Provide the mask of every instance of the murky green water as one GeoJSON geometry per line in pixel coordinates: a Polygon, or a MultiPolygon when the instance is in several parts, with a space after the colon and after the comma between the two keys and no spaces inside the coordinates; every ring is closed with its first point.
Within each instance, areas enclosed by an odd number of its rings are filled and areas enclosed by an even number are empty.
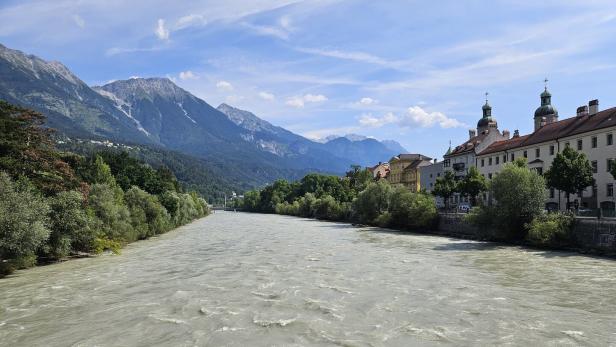
{"type": "Polygon", "coordinates": [[[465,345],[616,345],[616,262],[564,253],[533,251],[438,237],[380,232],[374,229],[280,216],[233,213],[219,213],[158,238],[132,244],[119,255],[76,260],[19,272],[10,278],[0,280],[0,346],[275,346],[330,345],[357,346],[465,345]]]}

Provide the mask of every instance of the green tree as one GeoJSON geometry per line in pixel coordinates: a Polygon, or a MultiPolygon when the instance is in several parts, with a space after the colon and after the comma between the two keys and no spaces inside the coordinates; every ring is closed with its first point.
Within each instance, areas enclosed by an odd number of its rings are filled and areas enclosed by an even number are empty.
{"type": "Polygon", "coordinates": [[[353,215],[359,222],[367,224],[372,224],[378,216],[388,211],[390,199],[392,192],[392,188],[388,182],[381,180],[377,182],[369,184],[365,190],[359,193],[357,197],[353,202],[353,215]]]}
{"type": "Polygon", "coordinates": [[[244,210],[252,212],[257,212],[259,211],[260,201],[261,201],[260,196],[260,192],[257,190],[253,190],[245,193],[244,196],[242,204],[244,210]]]}
{"type": "Polygon", "coordinates": [[[19,107],[0,100],[0,169],[6,172],[14,179],[23,176],[27,176],[34,186],[47,195],[52,195],[61,191],[77,187],[79,183],[71,167],[61,159],[60,154],[55,148],[54,143],[51,138],[52,130],[43,127],[46,118],[37,112],[19,107]]]}
{"type": "Polygon", "coordinates": [[[568,146],[560,153],[558,153],[554,159],[550,168],[545,174],[548,186],[565,192],[567,200],[567,209],[570,205],[570,194],[579,193],[588,187],[593,185],[594,181],[592,167],[585,154],[578,152],[568,146]]]}
{"type": "Polygon", "coordinates": [[[107,165],[100,155],[96,155],[92,164],[91,171],[91,183],[96,184],[105,184],[111,186],[116,186],[116,181],[114,177],[108,164],[107,165]]]}
{"type": "Polygon", "coordinates": [[[481,193],[487,190],[487,182],[484,176],[480,174],[479,170],[475,166],[471,166],[467,174],[464,179],[459,182],[458,188],[459,192],[466,196],[470,197],[471,203],[474,207],[477,203],[477,196],[481,193]]]}
{"type": "Polygon", "coordinates": [[[346,173],[346,177],[349,181],[349,185],[351,189],[358,193],[364,190],[367,186],[373,179],[372,173],[367,169],[363,169],[358,165],[352,165],[350,170],[346,173]]]}
{"type": "Polygon", "coordinates": [[[503,231],[506,237],[523,238],[526,224],[531,222],[536,217],[542,213],[545,203],[545,179],[535,171],[529,169],[524,161],[517,161],[515,162],[506,164],[498,175],[491,180],[490,187],[492,194],[496,201],[495,206],[489,209],[493,225],[499,230],[503,231]]]}
{"type": "Polygon", "coordinates": [[[36,252],[48,238],[50,233],[48,226],[49,221],[48,216],[50,209],[44,198],[37,193],[26,179],[22,179],[18,182],[12,181],[6,172],[0,172],[0,278],[16,269],[34,265],[36,261],[36,252]]]}
{"type": "Polygon", "coordinates": [[[400,187],[395,189],[391,196],[389,208],[390,218],[391,225],[396,227],[414,229],[429,227],[434,221],[437,215],[436,205],[433,197],[424,193],[414,193],[405,188],[400,187]]]}
{"type": "Polygon", "coordinates": [[[444,200],[446,210],[449,208],[449,201],[452,195],[458,191],[458,183],[456,182],[454,173],[451,171],[446,171],[443,176],[444,177],[437,178],[432,192],[433,195],[442,197],[444,200]]]}
{"type": "Polygon", "coordinates": [[[45,256],[57,259],[64,258],[74,251],[79,251],[88,252],[92,251],[94,240],[94,236],[90,228],[89,218],[84,208],[84,197],[80,192],[74,191],[60,192],[57,196],[50,199],[50,225],[51,233],[47,244],[44,248],[44,252],[45,256]]]}

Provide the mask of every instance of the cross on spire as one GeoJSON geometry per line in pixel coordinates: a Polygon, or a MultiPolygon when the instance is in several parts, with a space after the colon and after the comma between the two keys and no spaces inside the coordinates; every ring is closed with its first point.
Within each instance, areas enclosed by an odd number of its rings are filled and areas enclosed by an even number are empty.
{"type": "Polygon", "coordinates": [[[544,79],[544,83],[545,89],[547,92],[547,87],[548,81],[549,81],[547,77],[544,79]]]}
{"type": "Polygon", "coordinates": [[[487,104],[488,100],[488,97],[489,93],[487,92],[485,92],[486,102],[487,104]]]}

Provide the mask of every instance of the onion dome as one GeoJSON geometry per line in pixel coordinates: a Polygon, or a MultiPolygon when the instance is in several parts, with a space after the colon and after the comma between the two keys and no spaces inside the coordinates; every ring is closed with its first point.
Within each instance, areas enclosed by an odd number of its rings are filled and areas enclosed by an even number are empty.
{"type": "Polygon", "coordinates": [[[494,126],[496,128],[497,124],[496,120],[492,118],[492,108],[489,104],[487,98],[488,93],[486,93],[486,101],[484,105],[482,106],[483,116],[478,122],[477,124],[477,128],[484,128],[490,126],[494,126]]]}
{"type": "Polygon", "coordinates": [[[546,85],[544,91],[540,94],[541,102],[541,106],[535,110],[534,118],[541,117],[553,117],[558,116],[558,112],[556,108],[551,105],[551,93],[547,89],[547,79],[545,79],[546,85]]]}

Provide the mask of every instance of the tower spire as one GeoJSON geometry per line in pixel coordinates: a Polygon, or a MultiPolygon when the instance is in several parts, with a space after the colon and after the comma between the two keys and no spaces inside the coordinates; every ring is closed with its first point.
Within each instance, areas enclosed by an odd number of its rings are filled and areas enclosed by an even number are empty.
{"type": "Polygon", "coordinates": [[[549,81],[547,77],[544,79],[544,90],[547,91],[547,87],[548,81],[549,81]]]}

